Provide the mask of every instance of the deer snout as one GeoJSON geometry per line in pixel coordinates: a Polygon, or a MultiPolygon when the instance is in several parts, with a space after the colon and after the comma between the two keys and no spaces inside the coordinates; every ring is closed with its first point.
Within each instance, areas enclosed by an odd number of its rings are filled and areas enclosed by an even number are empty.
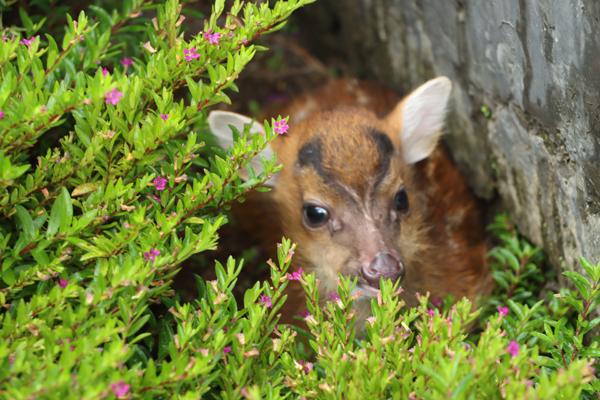
{"type": "Polygon", "coordinates": [[[362,275],[369,285],[378,288],[380,279],[382,278],[386,278],[394,281],[402,279],[405,271],[404,266],[396,257],[389,253],[379,252],[368,266],[362,266],[362,275]]]}

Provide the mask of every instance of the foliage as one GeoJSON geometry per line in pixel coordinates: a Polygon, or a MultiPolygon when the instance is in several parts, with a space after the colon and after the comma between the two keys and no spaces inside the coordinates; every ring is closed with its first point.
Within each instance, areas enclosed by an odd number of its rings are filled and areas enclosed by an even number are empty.
{"type": "Polygon", "coordinates": [[[372,316],[368,318],[362,335],[356,328],[357,323],[352,304],[356,299],[353,295],[354,282],[341,278],[338,293],[323,306],[319,301],[314,276],[304,276],[302,283],[308,294],[309,314],[304,317],[308,330],[308,338],[315,357],[311,369],[299,363],[300,353],[282,356],[287,375],[287,385],[295,392],[307,398],[396,398],[400,399],[491,398],[530,399],[594,397],[600,389],[600,380],[596,377],[592,361],[600,356],[598,336],[585,337],[600,322],[600,318],[591,319],[591,314],[600,302],[600,264],[594,265],[582,259],[582,267],[588,276],[572,271],[564,274],[578,290],[561,289],[560,294],[551,295],[548,301],[536,301],[531,297],[541,271],[539,264],[543,259],[541,252],[518,235],[502,214],[491,227],[501,243],[490,252],[497,290],[476,312],[466,299],[437,308],[429,303],[427,297],[421,297],[419,307],[406,310],[396,294],[399,289],[386,282],[382,285],[381,295],[371,301],[372,316]]]}
{"type": "Polygon", "coordinates": [[[234,1],[226,14],[223,1],[216,1],[202,31],[186,41],[182,32],[181,6],[174,0],[158,5],[142,0],[127,0],[118,11],[94,7],[67,22],[62,38],[38,34],[45,21],[21,10],[22,26],[5,28],[0,49],[0,398],[291,398],[570,398],[591,395],[600,388],[590,360],[598,357],[598,338],[589,334],[600,321],[591,317],[600,300],[600,266],[581,260],[585,274],[565,273],[575,288],[538,302],[541,253],[518,236],[501,217],[493,227],[502,244],[490,253],[498,291],[478,312],[465,300],[437,309],[423,295],[417,308],[407,309],[396,294],[400,288],[383,281],[380,296],[370,302],[372,316],[363,323],[357,318],[355,282],[341,277],[337,294],[321,301],[314,276],[287,274],[295,247],[283,239],[276,262],[270,262],[271,280],[256,283],[237,301],[232,294],[244,264],[231,259],[215,266],[216,281],[198,280],[198,298],[192,302],[179,301],[170,283],[184,261],[217,245],[219,228],[226,222],[225,207],[269,178],[279,168],[273,160],[263,160],[264,173],[242,180],[239,174],[276,134],[273,121],[265,123],[266,137],[237,132],[234,146],[225,152],[210,147],[205,114],[210,107],[229,100],[226,90],[236,90],[235,79],[260,47],[254,43],[261,36],[281,27],[291,13],[312,0],[291,0],[257,4],[234,1]],[[302,285],[307,294],[307,311],[302,317],[306,330],[277,323],[288,285],[302,285]]]}
{"type": "MultiPolygon", "coordinates": [[[[0,396],[7,398],[106,398],[134,394],[144,397],[183,397],[227,390],[223,350],[231,341],[222,328],[233,327],[247,335],[249,344],[257,346],[254,337],[265,338],[273,327],[266,322],[266,311],[259,305],[238,310],[229,293],[241,264],[230,262],[198,304],[174,304],[170,281],[185,259],[216,246],[218,229],[226,222],[223,207],[266,180],[278,168],[273,160],[263,160],[264,173],[242,182],[238,174],[274,135],[269,123],[265,123],[265,138],[240,132],[233,148],[224,153],[207,147],[207,108],[229,100],[226,90],[236,90],[235,79],[261,47],[255,43],[261,36],[280,28],[292,12],[313,0],[294,0],[257,4],[235,0],[226,13],[223,0],[216,1],[202,31],[186,39],[182,30],[182,6],[175,0],[160,2],[127,0],[116,10],[92,9],[67,22],[61,38],[39,33],[45,21],[20,10],[24,28],[13,26],[3,30],[0,45],[0,301],[0,396]]],[[[257,286],[245,296],[251,304],[264,287],[257,286]]]]}
{"type": "MultiPolygon", "coordinates": [[[[513,337],[520,341],[539,348],[540,356],[540,365],[549,370],[560,370],[566,368],[578,359],[596,360],[600,355],[600,337],[594,333],[600,323],[600,317],[594,316],[600,304],[600,263],[595,265],[583,258],[579,259],[584,274],[574,271],[567,271],[563,273],[571,287],[577,290],[562,287],[558,293],[549,292],[544,295],[539,290],[540,284],[547,279],[539,266],[544,260],[540,249],[535,247],[519,236],[506,215],[499,215],[490,227],[501,243],[490,252],[492,270],[497,286],[496,294],[487,301],[487,314],[493,308],[497,310],[503,303],[510,307],[510,314],[517,318],[508,317],[503,320],[503,328],[513,337]]],[[[594,379],[586,388],[586,394],[600,393],[600,380],[594,379]]]]}

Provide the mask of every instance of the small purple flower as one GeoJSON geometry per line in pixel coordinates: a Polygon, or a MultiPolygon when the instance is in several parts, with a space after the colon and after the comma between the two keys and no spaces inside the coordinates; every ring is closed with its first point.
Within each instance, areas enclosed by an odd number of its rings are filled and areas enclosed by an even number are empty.
{"type": "Polygon", "coordinates": [[[428,309],[428,311],[427,312],[430,317],[434,317],[435,315],[435,311],[432,309],[428,309]]]}
{"type": "Polygon", "coordinates": [[[533,387],[534,383],[532,380],[526,380],[525,384],[527,388],[529,388],[533,387]]]}
{"type": "Polygon", "coordinates": [[[519,353],[520,347],[518,343],[514,340],[512,340],[509,344],[507,348],[507,352],[513,357],[516,357],[519,353]]]}
{"type": "Polygon", "coordinates": [[[105,94],[105,103],[115,105],[119,103],[123,96],[123,95],[124,94],[117,89],[115,88],[105,94]]]}
{"type": "Polygon", "coordinates": [[[497,309],[498,312],[501,317],[508,315],[509,311],[508,307],[504,306],[498,306],[497,309]]]}
{"type": "Polygon", "coordinates": [[[152,248],[147,252],[144,252],[144,257],[146,261],[149,261],[154,262],[156,258],[156,257],[160,255],[160,251],[158,249],[152,248]]]}
{"type": "Polygon", "coordinates": [[[221,33],[216,32],[214,34],[210,28],[208,31],[204,32],[203,36],[210,44],[214,45],[218,45],[221,37],[221,33]]]}
{"type": "Polygon", "coordinates": [[[129,392],[131,386],[122,380],[118,382],[111,384],[110,387],[115,396],[119,399],[125,398],[129,392]]]}
{"type": "Polygon", "coordinates": [[[264,304],[267,308],[271,308],[272,306],[271,297],[265,294],[262,294],[260,298],[260,303],[264,304]]]}
{"type": "Polygon", "coordinates": [[[128,67],[133,65],[133,61],[132,58],[128,57],[124,57],[121,61],[121,64],[127,69],[128,67]]]}
{"type": "Polygon", "coordinates": [[[58,282],[58,284],[62,289],[66,288],[68,284],[68,280],[64,278],[60,278],[58,282]]]}
{"type": "Polygon", "coordinates": [[[441,298],[437,297],[436,297],[432,299],[431,302],[434,307],[439,308],[442,306],[443,302],[441,298]]]}
{"type": "Polygon", "coordinates": [[[313,368],[313,364],[307,361],[301,360],[299,360],[298,363],[301,367],[303,371],[305,374],[309,374],[312,370],[313,368]]]}
{"type": "Polygon", "coordinates": [[[225,346],[223,349],[223,353],[225,354],[229,354],[232,350],[231,346],[225,346]]]}
{"type": "Polygon", "coordinates": [[[5,115],[4,111],[0,110],[0,119],[3,119],[5,115]]]}
{"type": "Polygon", "coordinates": [[[300,312],[299,315],[302,318],[307,318],[311,316],[310,312],[308,310],[304,310],[300,312]]]}
{"type": "Polygon", "coordinates": [[[103,77],[107,77],[106,76],[109,72],[107,68],[106,67],[102,67],[101,70],[103,77]]]}
{"type": "Polygon", "coordinates": [[[165,121],[169,118],[169,114],[160,114],[160,118],[164,121],[165,121]]]}
{"type": "Polygon", "coordinates": [[[303,272],[304,272],[302,268],[299,268],[298,270],[288,274],[286,278],[290,281],[298,281],[301,279],[303,272]]]}
{"type": "Polygon", "coordinates": [[[35,41],[36,37],[37,36],[31,36],[31,37],[27,39],[27,38],[21,40],[21,44],[28,46],[28,47],[35,41]]]}
{"type": "Polygon", "coordinates": [[[191,48],[183,50],[185,60],[189,62],[190,61],[191,61],[200,57],[200,56],[197,52],[196,48],[194,47],[191,48]]]}
{"type": "Polygon", "coordinates": [[[337,302],[338,301],[340,301],[340,298],[337,292],[330,292],[328,296],[329,300],[337,302]]]}
{"type": "Polygon", "coordinates": [[[288,132],[289,126],[287,123],[287,119],[285,118],[281,118],[273,123],[274,130],[277,134],[282,135],[288,132]]]}
{"type": "Polygon", "coordinates": [[[156,190],[161,191],[165,190],[168,180],[166,178],[162,177],[158,176],[160,177],[156,177],[152,182],[154,185],[156,189],[156,190]]]}

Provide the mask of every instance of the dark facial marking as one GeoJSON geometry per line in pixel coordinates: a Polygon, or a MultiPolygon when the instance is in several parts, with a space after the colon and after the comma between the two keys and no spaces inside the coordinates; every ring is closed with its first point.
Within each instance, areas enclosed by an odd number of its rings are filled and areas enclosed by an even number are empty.
{"type": "Polygon", "coordinates": [[[298,153],[297,165],[302,168],[307,167],[311,167],[326,181],[331,181],[331,176],[323,168],[322,164],[321,143],[320,138],[316,138],[302,146],[298,153]]]}
{"type": "Polygon", "coordinates": [[[387,173],[390,163],[390,159],[394,152],[394,147],[391,141],[387,135],[375,129],[371,128],[368,132],[369,135],[376,145],[379,153],[379,157],[377,177],[376,181],[374,186],[376,187],[380,183],[387,173]]]}
{"type": "Polygon", "coordinates": [[[309,167],[313,168],[325,183],[329,184],[331,188],[342,194],[348,198],[352,198],[348,194],[345,188],[336,181],[335,177],[323,168],[322,161],[321,140],[317,137],[302,146],[298,153],[297,166],[301,168],[309,167]]]}

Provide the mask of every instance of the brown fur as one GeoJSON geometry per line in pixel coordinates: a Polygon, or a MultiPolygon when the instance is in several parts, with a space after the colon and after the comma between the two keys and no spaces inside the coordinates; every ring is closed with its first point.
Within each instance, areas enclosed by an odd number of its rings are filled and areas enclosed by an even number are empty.
{"type": "MultiPolygon", "coordinates": [[[[284,167],[277,180],[276,188],[272,193],[256,195],[256,199],[271,200],[282,223],[281,230],[270,227],[271,239],[281,232],[298,244],[294,267],[316,273],[323,293],[335,290],[338,273],[358,276],[360,257],[372,257],[383,248],[389,249],[399,256],[406,268],[406,275],[402,282],[405,300],[410,304],[415,304],[415,294],[429,292],[434,298],[451,294],[457,298],[464,296],[471,298],[488,293],[491,288],[490,275],[485,263],[486,246],[481,218],[476,201],[445,151],[440,145],[429,158],[413,165],[406,165],[401,159],[397,124],[398,100],[391,92],[353,81],[340,80],[332,82],[316,92],[302,96],[287,108],[276,113],[290,116],[290,132],[274,141],[273,147],[284,167]],[[335,232],[330,229],[310,229],[303,223],[302,208],[307,201],[323,203],[343,222],[343,228],[335,232]],[[380,153],[374,141],[364,133],[371,129],[387,134],[396,151],[390,160],[389,171],[375,189],[380,163],[380,153]],[[298,150],[317,138],[320,144],[322,165],[327,177],[312,168],[299,168],[298,163],[298,150]],[[391,222],[388,212],[393,196],[400,187],[405,187],[409,196],[410,210],[406,215],[397,216],[399,222],[391,222]],[[350,198],[356,200],[359,205],[353,206],[350,198]],[[388,118],[379,118],[391,110],[388,118]]],[[[290,321],[293,314],[303,309],[303,294],[298,285],[290,285],[289,299],[284,312],[284,320],[290,321]]]]}

